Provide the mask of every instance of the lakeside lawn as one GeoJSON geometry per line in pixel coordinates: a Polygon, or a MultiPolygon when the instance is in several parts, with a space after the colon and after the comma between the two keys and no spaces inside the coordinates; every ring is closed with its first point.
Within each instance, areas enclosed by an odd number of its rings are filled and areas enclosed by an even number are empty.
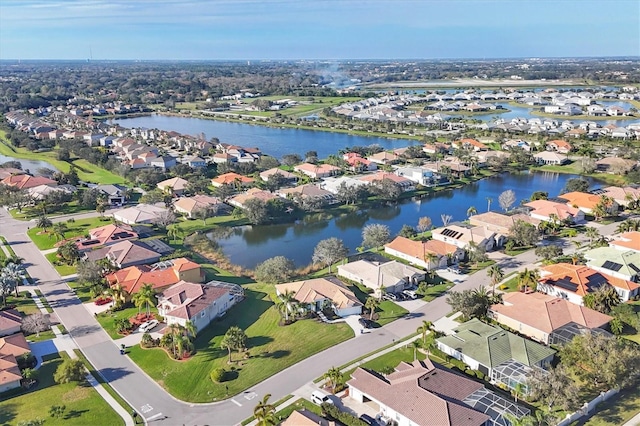
{"type": "Polygon", "coordinates": [[[225,387],[228,386],[229,396],[234,395],[258,383],[296,363],[312,355],[353,337],[353,330],[346,323],[326,324],[313,319],[301,320],[287,326],[278,326],[281,318],[268,295],[272,290],[272,286],[257,284],[245,285],[246,298],[219,320],[214,322],[200,333],[195,342],[197,352],[192,359],[184,361],[172,361],[163,349],[143,349],[138,345],[128,349],[129,355],[141,368],[176,398],[191,402],[209,402],[227,397],[225,387]],[[240,354],[232,353],[233,363],[228,365],[228,352],[219,346],[224,334],[232,324],[244,329],[248,337],[248,350],[251,356],[247,359],[242,359],[240,354]],[[218,385],[209,379],[210,372],[219,367],[227,369],[228,380],[218,385]]]}
{"type": "MultiPolygon", "coordinates": [[[[573,161],[564,165],[548,165],[532,167],[532,170],[537,171],[545,171],[559,173],[580,175],[582,176],[591,178],[605,183],[609,185],[623,185],[627,183],[625,176],[606,173],[596,173],[586,174],[582,173],[581,166],[579,161],[573,161]]],[[[554,193],[549,195],[555,195],[554,193]]]]}
{"type": "Polygon", "coordinates": [[[0,395],[0,424],[15,424],[37,418],[46,419],[46,425],[103,425],[108,426],[125,424],[122,420],[94,389],[85,383],[79,383],[56,384],[53,380],[53,375],[58,366],[63,362],[61,357],[44,362],[39,371],[39,384],[29,391],[21,391],[17,396],[12,391],[0,395]],[[62,417],[54,418],[49,415],[49,409],[54,405],[65,405],[66,409],[62,417]]]}
{"type": "MultiPolygon", "coordinates": [[[[98,217],[83,219],[79,219],[74,222],[65,222],[67,229],[64,234],[65,238],[68,239],[81,236],[87,233],[91,229],[107,225],[111,223],[111,217],[98,217]]],[[[54,248],[56,243],[58,242],[49,228],[46,232],[41,228],[35,227],[28,230],[27,234],[40,250],[46,250],[54,248]]]]}

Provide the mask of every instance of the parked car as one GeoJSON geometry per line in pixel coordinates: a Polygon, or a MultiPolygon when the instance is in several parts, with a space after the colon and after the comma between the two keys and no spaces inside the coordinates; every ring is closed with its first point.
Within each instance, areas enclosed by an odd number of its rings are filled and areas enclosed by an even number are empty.
{"type": "Polygon", "coordinates": [[[414,290],[404,290],[402,293],[408,298],[413,300],[418,298],[418,296],[414,290]]]}
{"type": "Polygon", "coordinates": [[[311,395],[311,402],[312,402],[318,405],[325,403],[333,404],[334,403],[328,395],[320,391],[313,391],[311,395]]]}
{"type": "Polygon", "coordinates": [[[362,421],[367,424],[371,426],[377,426],[379,423],[375,419],[370,416],[366,414],[363,414],[358,418],[362,421]]]}
{"type": "Polygon", "coordinates": [[[447,268],[447,271],[450,272],[457,274],[462,274],[462,272],[458,267],[452,266],[447,268]]]}
{"type": "Polygon", "coordinates": [[[158,325],[159,323],[158,321],[154,319],[155,320],[151,320],[141,323],[138,329],[142,333],[150,331],[158,325]]]}
{"type": "Polygon", "coordinates": [[[398,299],[396,295],[393,293],[385,293],[383,296],[384,299],[389,300],[396,301],[398,299]]]}
{"type": "Polygon", "coordinates": [[[372,328],[373,326],[373,322],[365,318],[362,318],[362,317],[358,319],[359,324],[363,327],[367,329],[372,328]]]}
{"type": "Polygon", "coordinates": [[[100,306],[107,304],[112,302],[112,299],[107,297],[107,298],[102,297],[95,299],[95,305],[100,306]]]}

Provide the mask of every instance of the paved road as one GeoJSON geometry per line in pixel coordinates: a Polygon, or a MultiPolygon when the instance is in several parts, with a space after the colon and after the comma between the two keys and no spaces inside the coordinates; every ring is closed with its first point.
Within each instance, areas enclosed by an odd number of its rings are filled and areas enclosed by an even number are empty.
{"type": "MultiPolygon", "coordinates": [[[[208,404],[188,404],[174,399],[142,371],[126,356],[121,356],[117,347],[73,293],[26,235],[26,230],[32,223],[13,220],[4,208],[0,213],[0,232],[12,246],[17,255],[26,259],[27,269],[72,337],[94,366],[110,383],[119,394],[147,420],[167,425],[234,425],[251,415],[258,399],[270,392],[273,402],[285,396],[327,371],[330,367],[342,365],[357,357],[367,354],[415,331],[423,320],[435,321],[450,312],[444,296],[438,298],[412,313],[409,317],[395,321],[382,328],[342,343],[313,356],[277,374],[230,400],[208,404]]],[[[532,251],[513,257],[499,261],[506,275],[538,260],[532,251]]],[[[475,288],[489,283],[485,272],[478,272],[454,287],[456,291],[475,288]]],[[[210,380],[206,376],[201,380],[210,380]]]]}

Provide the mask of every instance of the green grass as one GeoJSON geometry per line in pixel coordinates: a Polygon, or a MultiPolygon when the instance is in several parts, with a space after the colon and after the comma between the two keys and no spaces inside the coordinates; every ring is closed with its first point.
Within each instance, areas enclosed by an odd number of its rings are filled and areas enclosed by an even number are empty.
{"type": "Polygon", "coordinates": [[[15,252],[11,246],[7,241],[5,237],[1,236],[0,235],[0,240],[9,253],[10,256],[15,257],[17,257],[16,256],[15,252]]]}
{"type": "MultiPolygon", "coordinates": [[[[103,328],[109,335],[113,339],[118,339],[124,337],[124,335],[118,334],[115,324],[116,319],[120,319],[124,318],[128,319],[137,315],[139,310],[135,307],[130,307],[119,311],[113,312],[104,312],[97,315],[96,318],[103,328]]],[[[157,315],[157,308],[152,307],[150,312],[157,315]]]]}
{"type": "Polygon", "coordinates": [[[640,386],[635,386],[621,392],[607,401],[598,405],[596,414],[585,421],[580,421],[578,425],[595,426],[614,426],[621,425],[628,421],[640,411],[640,386]]]}
{"type": "MultiPolygon", "coordinates": [[[[640,330],[637,330],[632,327],[625,324],[622,335],[624,338],[632,341],[640,345],[640,330]]],[[[640,301],[629,301],[628,304],[632,305],[632,307],[636,313],[636,314],[640,313],[640,301]]]]}
{"type": "Polygon", "coordinates": [[[559,173],[564,173],[580,175],[590,177],[596,180],[601,181],[610,185],[621,185],[626,183],[626,180],[624,176],[606,173],[593,173],[587,174],[583,173],[579,161],[574,161],[572,162],[561,166],[559,165],[546,165],[532,168],[532,170],[547,171],[559,173]]]}
{"type": "Polygon", "coordinates": [[[79,175],[82,173],[87,177],[82,180],[87,180],[91,182],[95,182],[103,184],[124,184],[127,182],[124,177],[115,174],[105,169],[90,163],[84,159],[77,159],[72,162],[80,170],[79,175]]]}
{"type": "Polygon", "coordinates": [[[518,280],[516,275],[515,275],[510,279],[498,286],[498,289],[503,291],[506,292],[513,292],[518,291],[518,280]]]}
{"type": "Polygon", "coordinates": [[[229,395],[234,395],[254,385],[296,363],[327,348],[353,337],[353,332],[349,326],[343,323],[333,324],[325,324],[312,319],[299,321],[287,326],[279,326],[280,316],[267,294],[272,291],[272,286],[252,284],[245,286],[246,298],[237,306],[231,309],[221,320],[214,322],[200,333],[195,342],[197,350],[196,355],[187,361],[177,362],[169,359],[165,351],[161,349],[142,349],[138,345],[129,349],[129,355],[135,362],[171,394],[179,399],[192,402],[207,402],[224,398],[226,394],[225,385],[229,390],[229,395]],[[250,358],[241,360],[241,354],[233,353],[233,364],[229,366],[227,352],[219,346],[224,334],[232,324],[238,326],[247,332],[250,358]],[[213,383],[209,378],[210,371],[218,367],[235,370],[228,374],[228,380],[220,384],[213,383]]]}
{"type": "MultiPolygon", "coordinates": [[[[275,402],[273,402],[273,406],[277,408],[277,407],[281,405],[290,399],[294,396],[290,394],[279,400],[275,402]]],[[[288,410],[290,406],[287,406],[282,410],[275,415],[283,415],[279,413],[289,413],[284,417],[278,417],[281,421],[285,419],[289,416],[291,412],[286,410],[288,410]]],[[[250,423],[254,420],[255,420],[255,416],[251,416],[250,418],[246,419],[241,422],[241,426],[244,426],[250,423]]],[[[293,404],[297,404],[300,400],[298,400],[293,403],[293,404]]],[[[301,400],[305,401],[307,400],[302,399],[301,400]]]]}
{"type": "MultiPolygon", "coordinates": [[[[414,350],[410,347],[401,347],[361,364],[360,367],[379,372],[391,371],[401,363],[399,362],[413,362],[414,358],[414,350]]],[[[346,381],[350,379],[354,369],[344,372],[342,378],[346,381]]],[[[417,350],[416,355],[419,360],[425,360],[426,355],[417,350]]]]}
{"type": "Polygon", "coordinates": [[[39,337],[36,333],[29,335],[25,336],[28,341],[33,342],[38,342],[48,340],[55,338],[55,333],[51,330],[46,330],[48,331],[41,332],[39,333],[39,337]]]}
{"type": "Polygon", "coordinates": [[[71,281],[67,283],[71,289],[75,292],[76,296],[80,299],[82,303],[85,303],[93,300],[90,290],[87,286],[82,285],[76,281],[71,281]]]}
{"type": "Polygon", "coordinates": [[[35,291],[40,301],[48,313],[53,313],[53,309],[50,306],[48,302],[39,289],[36,289],[35,291]]]}
{"type": "MultiPolygon", "coordinates": [[[[106,217],[93,217],[95,218],[79,219],[72,223],[66,222],[67,228],[64,235],[66,239],[68,239],[81,236],[87,233],[91,229],[107,225],[112,223],[110,218],[106,217]]],[[[46,233],[42,228],[34,227],[27,231],[28,235],[40,250],[46,250],[54,248],[56,243],[58,242],[54,236],[50,234],[51,230],[49,228],[46,233]]]]}
{"type": "Polygon", "coordinates": [[[56,252],[52,252],[45,255],[46,258],[60,275],[61,276],[65,276],[77,273],[77,265],[68,265],[64,263],[59,264],[59,260],[56,252]]]}
{"type": "MultiPolygon", "coordinates": [[[[382,300],[376,308],[376,313],[373,318],[378,317],[375,321],[381,327],[409,313],[408,311],[390,300],[382,300]]],[[[365,303],[368,297],[372,297],[372,294],[366,292],[364,287],[356,283],[349,286],[348,287],[352,290],[358,299],[363,303],[365,303]]],[[[368,318],[368,314],[364,316],[368,318]]]]}
{"type": "Polygon", "coordinates": [[[93,388],[83,383],[56,384],[53,380],[53,375],[56,369],[62,362],[61,358],[44,362],[39,371],[39,384],[28,391],[24,391],[19,395],[5,398],[6,394],[0,395],[0,424],[13,424],[37,418],[46,419],[46,425],[103,425],[107,426],[125,424],[122,420],[93,388]],[[49,414],[49,408],[54,405],[65,405],[66,409],[62,418],[52,418],[49,414]]]}
{"type": "Polygon", "coordinates": [[[232,227],[250,224],[246,218],[236,218],[231,215],[221,215],[206,219],[205,223],[201,220],[189,219],[178,222],[175,226],[180,229],[185,236],[197,231],[207,231],[217,226],[232,227]]]}
{"type": "Polygon", "coordinates": [[[422,298],[424,301],[429,302],[445,294],[445,292],[452,288],[454,284],[446,281],[445,282],[427,287],[427,289],[424,294],[422,298]]]}
{"type": "Polygon", "coordinates": [[[8,295],[7,300],[7,305],[16,305],[16,309],[24,315],[29,315],[40,312],[31,296],[27,294],[27,297],[22,297],[23,291],[17,299],[14,294],[8,295]]]}

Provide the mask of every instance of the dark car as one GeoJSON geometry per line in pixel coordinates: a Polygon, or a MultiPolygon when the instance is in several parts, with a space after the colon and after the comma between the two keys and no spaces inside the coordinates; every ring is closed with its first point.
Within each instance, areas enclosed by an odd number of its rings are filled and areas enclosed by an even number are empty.
{"type": "Polygon", "coordinates": [[[362,421],[369,425],[375,426],[379,424],[378,423],[375,419],[370,416],[366,414],[363,414],[358,418],[362,421]]]}
{"type": "Polygon", "coordinates": [[[363,327],[368,329],[373,327],[373,325],[372,321],[362,317],[358,319],[359,324],[363,327]]]}

